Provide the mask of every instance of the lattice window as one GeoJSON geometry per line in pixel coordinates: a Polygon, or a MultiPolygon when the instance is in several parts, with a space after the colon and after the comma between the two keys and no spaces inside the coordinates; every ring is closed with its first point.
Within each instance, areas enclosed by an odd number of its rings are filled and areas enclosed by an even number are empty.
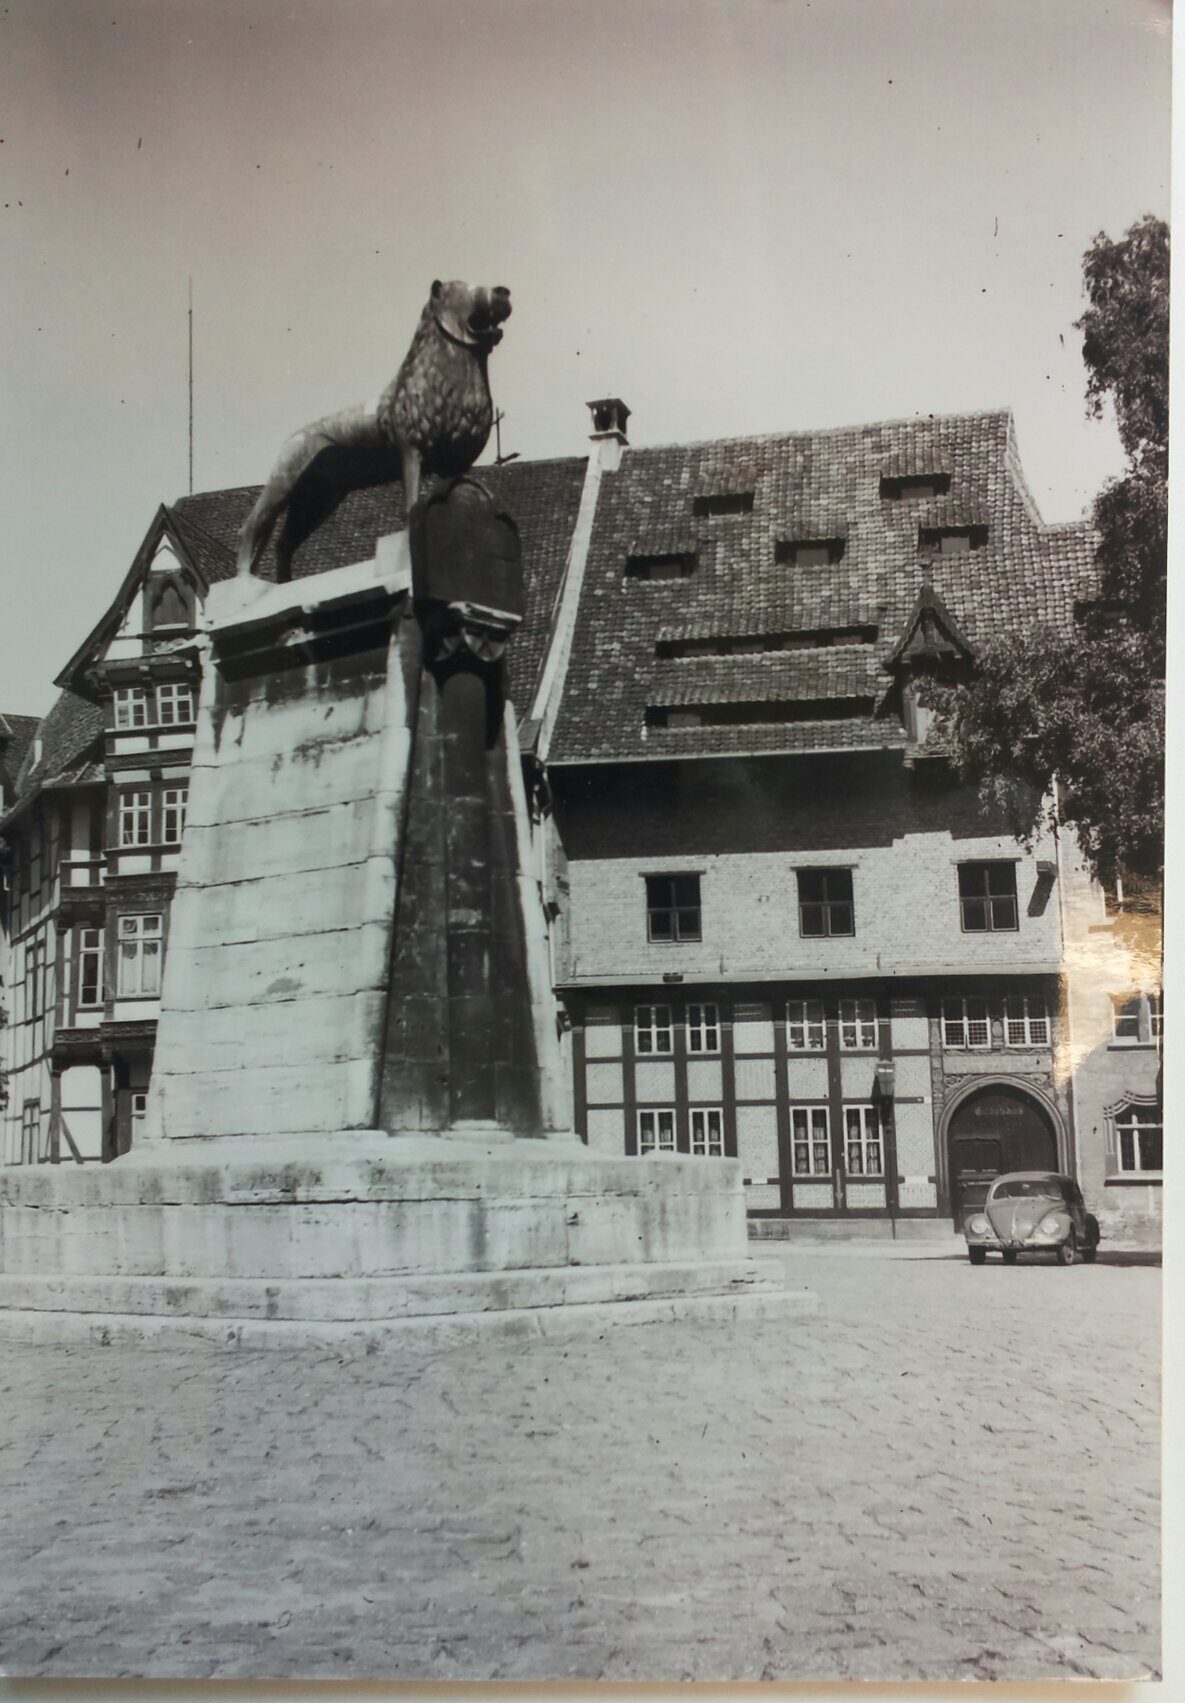
{"type": "Polygon", "coordinates": [[[1045,997],[1041,994],[1011,994],[1006,996],[1004,1003],[1004,1029],[1006,1045],[1010,1047],[1047,1047],[1050,1040],[1050,1026],[1045,997]]]}
{"type": "Polygon", "coordinates": [[[943,1046],[948,1049],[986,1050],[991,1048],[991,1027],[986,999],[978,996],[947,996],[942,1003],[943,1046]]]}
{"type": "Polygon", "coordinates": [[[115,729],[124,730],[146,726],[149,722],[149,696],[147,690],[141,687],[124,687],[115,689],[114,697],[115,729]]]}

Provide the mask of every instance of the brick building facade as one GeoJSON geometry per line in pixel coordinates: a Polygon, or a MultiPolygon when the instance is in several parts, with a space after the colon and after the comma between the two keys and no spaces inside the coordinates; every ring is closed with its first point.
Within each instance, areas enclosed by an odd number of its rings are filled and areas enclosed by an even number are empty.
{"type": "MultiPolygon", "coordinates": [[[[583,1139],[604,1153],[737,1155],[755,1217],[934,1217],[955,1213],[963,1190],[996,1170],[1038,1164],[1076,1172],[1106,1231],[1153,1235],[1159,1213],[1159,916],[1099,891],[1034,798],[986,799],[959,782],[929,735],[925,680],[960,676],[986,637],[1041,622],[1069,631],[1093,590],[1093,537],[1087,525],[1045,526],[1024,484],[1009,415],[985,414],[645,450],[628,448],[622,404],[596,403],[590,457],[480,470],[521,528],[530,615],[514,646],[512,691],[531,812],[534,884],[548,922],[557,1015],[571,1068],[572,1118],[583,1139]]],[[[237,532],[255,491],[205,492],[160,510],[110,611],[58,677],[64,694],[23,759],[1,827],[8,854],[5,1162],[110,1158],[131,1145],[148,1081],[201,662],[200,605],[210,582],[231,573],[237,532]]],[[[401,518],[399,487],[372,487],[327,510],[295,512],[261,568],[298,575],[365,559],[401,518]]]]}

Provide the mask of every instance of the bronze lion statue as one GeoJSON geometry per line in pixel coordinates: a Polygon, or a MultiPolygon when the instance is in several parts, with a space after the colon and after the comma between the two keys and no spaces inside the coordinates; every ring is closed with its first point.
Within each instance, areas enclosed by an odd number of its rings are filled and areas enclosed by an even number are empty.
{"type": "Polygon", "coordinates": [[[356,456],[393,453],[398,460],[408,515],[417,500],[423,475],[456,476],[469,470],[486,445],[492,425],[493,409],[487,371],[489,351],[502,339],[501,325],[511,314],[510,291],[504,286],[487,287],[435,280],[410,348],[394,381],[377,400],[326,417],[295,433],[286,443],[241,531],[237,563],[239,575],[253,572],[281,513],[289,504],[299,482],[317,460],[324,466],[356,456]]]}

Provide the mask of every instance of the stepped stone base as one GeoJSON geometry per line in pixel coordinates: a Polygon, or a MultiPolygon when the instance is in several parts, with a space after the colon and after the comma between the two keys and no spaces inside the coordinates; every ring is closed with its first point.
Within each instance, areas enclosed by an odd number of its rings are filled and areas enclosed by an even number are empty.
{"type": "Polygon", "coordinates": [[[739,1167],[732,1161],[609,1159],[565,1138],[533,1141],[349,1133],[329,1138],[171,1142],[100,1168],[42,1167],[0,1174],[0,1336],[9,1340],[142,1340],[176,1334],[252,1346],[289,1346],[313,1340],[366,1349],[414,1337],[449,1343],[492,1330],[506,1336],[599,1331],[609,1325],[686,1317],[724,1318],[812,1304],[807,1293],[786,1293],[777,1263],[748,1258],[739,1167]]]}

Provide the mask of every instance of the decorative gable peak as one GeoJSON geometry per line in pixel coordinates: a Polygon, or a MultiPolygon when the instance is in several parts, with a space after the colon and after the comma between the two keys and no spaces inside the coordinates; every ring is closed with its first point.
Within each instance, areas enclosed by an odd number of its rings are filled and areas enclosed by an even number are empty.
{"type": "Polygon", "coordinates": [[[932,586],[923,585],[913,611],[897,644],[886,660],[885,667],[891,672],[951,673],[966,670],[974,662],[974,651],[932,586]]]}

